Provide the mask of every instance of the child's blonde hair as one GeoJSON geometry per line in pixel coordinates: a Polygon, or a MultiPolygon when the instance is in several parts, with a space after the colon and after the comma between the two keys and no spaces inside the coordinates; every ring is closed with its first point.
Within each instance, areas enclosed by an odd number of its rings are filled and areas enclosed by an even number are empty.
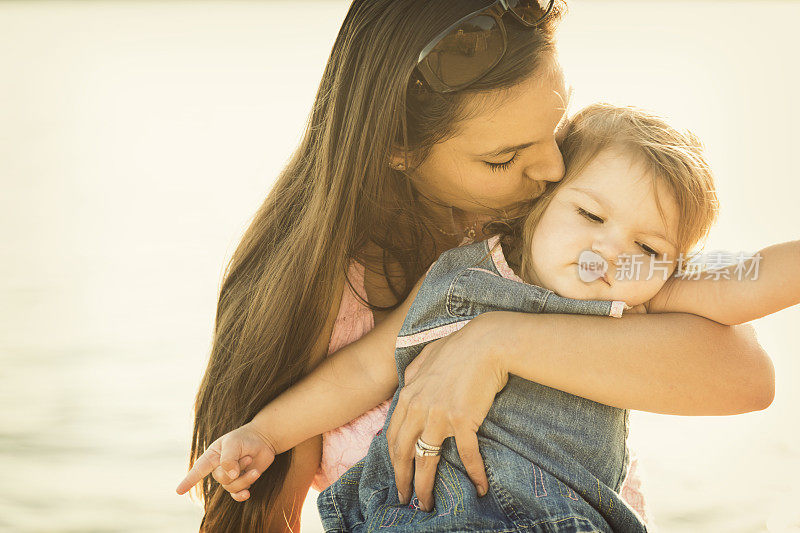
{"type": "MultiPolygon", "coordinates": [[[[588,106],[576,114],[571,121],[561,148],[566,167],[566,175],[561,181],[548,184],[542,196],[538,199],[523,221],[519,235],[521,241],[514,249],[515,258],[524,279],[528,279],[529,255],[521,252],[531,241],[533,232],[558,189],[573,180],[602,151],[611,148],[622,148],[637,158],[652,177],[667,186],[672,193],[678,207],[679,223],[676,238],[677,253],[688,259],[693,248],[707,236],[718,215],[719,209],[712,172],[704,154],[703,145],[693,133],[673,128],[662,118],[643,110],[627,106],[623,107],[600,103],[588,106]]],[[[656,203],[663,220],[665,214],[656,195],[656,203]]]]}

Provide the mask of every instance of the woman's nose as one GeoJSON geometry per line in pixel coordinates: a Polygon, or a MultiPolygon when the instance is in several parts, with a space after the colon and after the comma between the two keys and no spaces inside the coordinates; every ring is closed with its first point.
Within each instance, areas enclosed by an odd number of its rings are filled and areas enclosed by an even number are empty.
{"type": "Polygon", "coordinates": [[[531,179],[539,181],[546,181],[555,182],[559,181],[563,178],[565,171],[564,161],[555,139],[553,139],[539,159],[525,169],[526,175],[531,179]]]}

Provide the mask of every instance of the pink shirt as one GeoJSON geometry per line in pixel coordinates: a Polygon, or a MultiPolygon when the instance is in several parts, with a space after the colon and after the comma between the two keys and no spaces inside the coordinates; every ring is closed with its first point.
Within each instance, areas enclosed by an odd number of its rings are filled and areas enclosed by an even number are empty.
{"type": "MultiPolygon", "coordinates": [[[[337,479],[354,464],[366,455],[373,436],[383,427],[391,399],[391,395],[387,400],[344,425],[323,434],[322,453],[321,463],[312,485],[315,490],[322,491],[337,479]]],[[[359,339],[375,326],[371,310],[360,303],[353,294],[346,282],[342,299],[329,344],[328,355],[359,339]]],[[[649,516],[642,488],[638,461],[635,450],[631,449],[631,459],[628,474],[620,490],[620,495],[644,520],[649,530],[654,531],[654,524],[649,516]]],[[[348,276],[354,288],[366,299],[366,293],[364,289],[364,266],[356,261],[351,259],[348,276]]]]}
{"type": "MultiPolygon", "coordinates": [[[[391,400],[391,395],[387,400],[344,425],[323,434],[322,456],[320,465],[312,485],[315,490],[322,491],[337,479],[354,464],[366,455],[373,436],[383,427],[391,400]]],[[[337,317],[335,321],[328,350],[328,355],[359,339],[374,327],[374,323],[372,311],[359,302],[350,289],[346,281],[337,317]]],[[[366,292],[364,288],[364,265],[351,259],[348,276],[354,288],[366,299],[366,292]]]]}

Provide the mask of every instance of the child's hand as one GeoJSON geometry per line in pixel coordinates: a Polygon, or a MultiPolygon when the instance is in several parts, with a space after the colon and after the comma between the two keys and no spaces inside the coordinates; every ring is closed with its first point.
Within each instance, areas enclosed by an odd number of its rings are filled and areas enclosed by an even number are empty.
{"type": "Polygon", "coordinates": [[[245,501],[250,495],[248,489],[271,464],[275,458],[274,445],[270,443],[269,438],[248,423],[224,435],[213,442],[195,462],[193,466],[175,490],[179,494],[184,494],[211,472],[215,480],[221,484],[236,501],[245,501]],[[245,475],[239,473],[250,465],[245,475]]]}
{"type": "Polygon", "coordinates": [[[636,306],[635,306],[630,309],[627,310],[623,313],[630,314],[635,314],[633,313],[642,314],[647,314],[648,312],[644,304],[640,304],[636,306]]]}

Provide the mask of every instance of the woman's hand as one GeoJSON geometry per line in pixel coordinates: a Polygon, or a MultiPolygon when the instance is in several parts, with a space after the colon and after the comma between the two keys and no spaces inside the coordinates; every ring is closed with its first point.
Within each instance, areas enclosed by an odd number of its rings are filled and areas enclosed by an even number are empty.
{"type": "Polygon", "coordinates": [[[207,475],[211,473],[216,481],[220,483],[236,501],[245,501],[250,495],[248,489],[272,463],[276,454],[274,446],[268,437],[256,429],[250,422],[216,439],[195,462],[193,466],[175,490],[179,494],[184,494],[207,475]],[[251,467],[246,474],[239,475],[247,466],[251,467]]]}
{"type": "Polygon", "coordinates": [[[454,436],[459,455],[479,495],[483,496],[488,491],[488,482],[482,457],[479,451],[476,432],[486,416],[496,395],[507,383],[508,375],[483,346],[481,339],[470,327],[480,316],[460,330],[426,345],[405,371],[405,386],[401,391],[387,431],[388,448],[401,503],[407,504],[412,493],[412,481],[422,508],[426,511],[432,510],[434,502],[432,492],[439,456],[418,457],[415,453],[415,444],[418,438],[431,445],[441,445],[445,438],[454,436]]]}

